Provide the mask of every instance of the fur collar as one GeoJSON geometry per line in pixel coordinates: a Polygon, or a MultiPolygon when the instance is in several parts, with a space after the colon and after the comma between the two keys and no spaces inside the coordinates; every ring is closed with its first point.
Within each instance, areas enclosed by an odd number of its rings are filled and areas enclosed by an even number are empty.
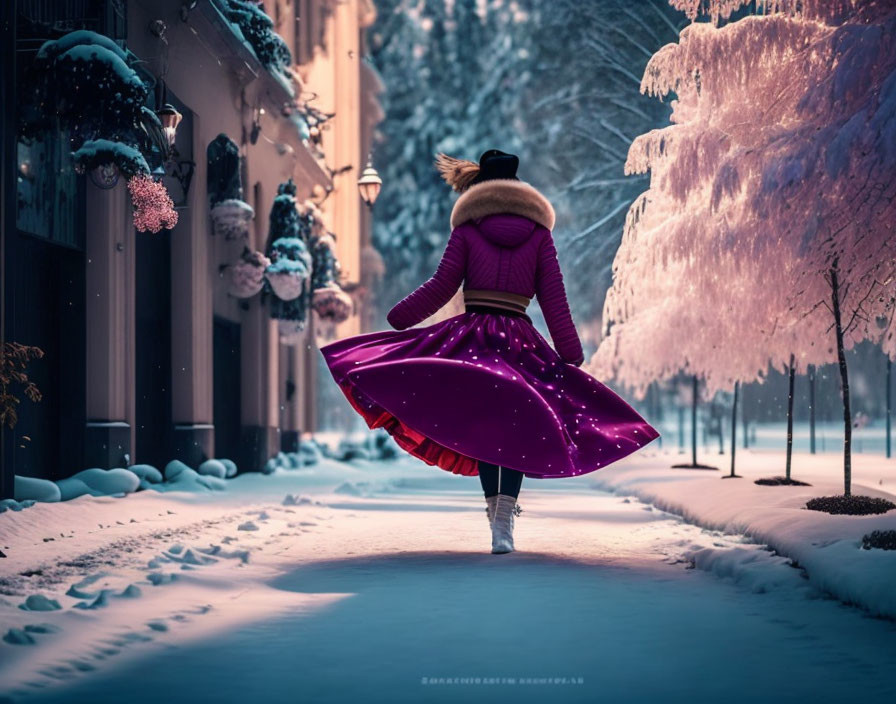
{"type": "Polygon", "coordinates": [[[456,201],[451,214],[450,225],[452,229],[465,222],[493,214],[508,213],[526,217],[552,231],[555,221],[555,214],[552,206],[545,196],[528,183],[510,179],[492,179],[469,187],[456,201]]]}

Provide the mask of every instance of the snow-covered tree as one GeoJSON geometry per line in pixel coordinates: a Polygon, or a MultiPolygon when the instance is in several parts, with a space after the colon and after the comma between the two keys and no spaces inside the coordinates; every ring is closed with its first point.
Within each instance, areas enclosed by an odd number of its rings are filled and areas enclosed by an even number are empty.
{"type": "Polygon", "coordinates": [[[850,494],[850,407],[845,350],[864,338],[893,340],[891,323],[879,324],[892,309],[896,251],[893,235],[896,137],[896,7],[891,1],[779,0],[764,4],[765,12],[718,26],[745,3],[734,0],[671,0],[693,19],[703,9],[715,21],[693,23],[649,61],[641,89],[656,95],[676,94],[670,126],[638,137],[629,151],[627,171],[651,171],[651,188],[629,211],[623,243],[614,263],[614,283],[605,303],[605,315],[614,323],[594,363],[612,367],[624,381],[641,388],[652,376],[669,374],[681,366],[704,370],[710,388],[760,376],[767,362],[780,367],[792,352],[797,366],[838,360],[841,372],[846,442],[844,449],[845,494],[850,494]]]}

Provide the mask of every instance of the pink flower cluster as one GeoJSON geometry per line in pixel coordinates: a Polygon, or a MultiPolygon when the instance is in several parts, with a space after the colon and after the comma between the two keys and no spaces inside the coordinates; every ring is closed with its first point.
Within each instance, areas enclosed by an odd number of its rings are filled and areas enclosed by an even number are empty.
{"type": "Polygon", "coordinates": [[[238,298],[250,298],[261,291],[264,281],[265,269],[271,264],[270,260],[259,252],[251,252],[243,255],[241,259],[228,267],[229,278],[228,289],[231,295],[238,298]]]}
{"type": "Polygon", "coordinates": [[[128,181],[128,187],[134,209],[134,224],[137,231],[157,233],[164,229],[171,229],[177,224],[178,215],[174,208],[173,202],[164,186],[145,174],[137,174],[128,181]]]}

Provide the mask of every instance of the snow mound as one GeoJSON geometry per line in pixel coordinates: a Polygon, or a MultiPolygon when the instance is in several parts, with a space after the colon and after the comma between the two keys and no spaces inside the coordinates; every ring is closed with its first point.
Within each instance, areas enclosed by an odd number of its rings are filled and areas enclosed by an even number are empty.
{"type": "Polygon", "coordinates": [[[61,493],[58,486],[53,482],[48,480],[30,477],[24,477],[16,475],[14,482],[14,497],[17,501],[30,500],[45,502],[57,502],[61,500],[61,493]]]}
{"type": "Polygon", "coordinates": [[[79,480],[99,495],[128,494],[138,490],[140,486],[140,477],[127,469],[120,468],[110,469],[92,468],[76,473],[71,479],[79,480]]]}
{"type": "Polygon", "coordinates": [[[178,467],[173,479],[169,478],[165,483],[151,486],[152,489],[163,492],[168,491],[183,491],[197,493],[205,493],[211,491],[220,491],[226,489],[226,480],[213,476],[204,476],[180,462],[175,460],[166,466],[166,478],[169,474],[169,468],[176,463],[184,467],[178,467]]]}
{"type": "Polygon", "coordinates": [[[172,460],[165,466],[164,475],[166,480],[171,481],[175,479],[183,472],[190,469],[186,464],[179,460],[172,460]]]}
{"type": "Polygon", "coordinates": [[[4,499],[0,501],[0,514],[8,510],[17,511],[21,511],[23,508],[27,508],[33,505],[36,501],[29,499],[22,501],[17,501],[13,499],[4,499]]]}
{"type": "Polygon", "coordinates": [[[160,483],[163,481],[163,477],[157,468],[147,464],[136,464],[128,467],[128,470],[135,474],[143,481],[150,483],[160,483]]]}
{"type": "Polygon", "coordinates": [[[102,493],[94,490],[81,480],[73,477],[70,477],[65,479],[59,480],[56,483],[60,490],[61,494],[61,501],[67,501],[85,495],[98,496],[102,493]]]}
{"type": "Polygon", "coordinates": [[[307,504],[311,504],[314,502],[310,497],[303,495],[296,496],[292,494],[287,494],[283,500],[282,505],[287,506],[303,505],[307,504]]]}
{"type": "Polygon", "coordinates": [[[705,547],[685,553],[685,557],[697,568],[710,572],[720,577],[729,579],[755,593],[765,593],[784,588],[789,589],[815,591],[808,582],[803,572],[790,559],[759,548],[720,548],[705,547]]]}
{"type": "Polygon", "coordinates": [[[214,459],[208,459],[199,465],[197,470],[200,475],[208,476],[212,476],[223,479],[227,476],[227,468],[221,461],[214,459]]]}

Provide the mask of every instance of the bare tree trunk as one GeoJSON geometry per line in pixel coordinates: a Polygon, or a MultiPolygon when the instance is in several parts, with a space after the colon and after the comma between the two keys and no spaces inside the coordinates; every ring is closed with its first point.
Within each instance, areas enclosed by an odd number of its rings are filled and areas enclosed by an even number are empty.
{"type": "Polygon", "coordinates": [[[793,434],[793,409],[794,395],[795,373],[795,361],[794,354],[791,352],[789,363],[788,407],[787,416],[787,438],[786,465],[785,476],[789,481],[791,477],[793,434]]]}
{"type": "Polygon", "coordinates": [[[830,282],[832,297],[832,310],[834,315],[838,361],[841,379],[841,385],[843,405],[844,431],[844,496],[851,496],[851,454],[852,426],[847,364],[844,347],[840,300],[840,293],[837,264],[836,259],[830,271],[830,282]]]}
{"type": "Polygon", "coordinates": [[[891,440],[892,420],[892,360],[887,355],[886,366],[886,457],[889,458],[892,456],[892,444],[891,440]]]}
{"type": "Polygon", "coordinates": [[[746,392],[744,387],[741,391],[741,409],[742,431],[743,436],[742,440],[743,448],[747,450],[749,446],[748,429],[748,420],[746,412],[746,392]]]}
{"type": "Polygon", "coordinates": [[[692,378],[692,411],[691,415],[692,429],[692,464],[695,468],[697,465],[697,415],[698,393],[698,379],[695,374],[692,378]]]}
{"type": "Polygon", "coordinates": [[[731,457],[730,476],[735,478],[735,463],[736,441],[737,413],[739,382],[736,382],[734,386],[732,411],[731,420],[731,457]]]}
{"type": "Polygon", "coordinates": [[[816,374],[816,370],[814,365],[810,365],[808,373],[809,383],[809,404],[810,426],[810,454],[816,454],[816,412],[815,408],[816,374]]]}
{"type": "Polygon", "coordinates": [[[685,410],[682,406],[678,406],[678,418],[679,454],[684,454],[685,450],[684,425],[684,416],[685,410]]]}

